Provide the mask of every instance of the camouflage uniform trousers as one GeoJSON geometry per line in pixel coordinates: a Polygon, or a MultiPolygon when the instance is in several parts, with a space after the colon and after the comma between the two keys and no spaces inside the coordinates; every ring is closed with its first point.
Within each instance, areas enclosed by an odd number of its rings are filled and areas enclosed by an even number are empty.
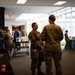
{"type": "Polygon", "coordinates": [[[45,58],[46,70],[46,75],[53,75],[52,68],[52,58],[53,58],[55,66],[56,71],[56,75],[62,75],[62,67],[60,62],[62,53],[60,52],[45,52],[45,58]]]}
{"type": "Polygon", "coordinates": [[[66,43],[65,48],[67,48],[69,42],[68,38],[66,41],[65,39],[66,43]]]}
{"type": "Polygon", "coordinates": [[[32,49],[31,52],[31,60],[32,58],[31,63],[31,71],[35,71],[36,69],[40,69],[40,68],[42,64],[39,60],[39,51],[35,49],[36,50],[32,49]]]}
{"type": "Polygon", "coordinates": [[[10,60],[11,60],[10,53],[10,45],[9,44],[5,44],[5,52],[6,52],[9,59],[10,60]]]}

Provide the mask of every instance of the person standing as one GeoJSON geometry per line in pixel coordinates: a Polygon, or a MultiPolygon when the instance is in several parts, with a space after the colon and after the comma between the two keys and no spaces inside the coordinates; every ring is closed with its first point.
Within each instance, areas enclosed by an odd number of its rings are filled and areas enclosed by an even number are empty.
{"type": "Polygon", "coordinates": [[[68,30],[66,30],[65,33],[65,43],[66,41],[65,50],[67,48],[69,40],[68,34],[68,30]]]}
{"type": "Polygon", "coordinates": [[[5,47],[5,51],[7,54],[9,58],[10,61],[11,59],[10,52],[12,41],[10,34],[9,36],[9,31],[6,27],[3,32],[3,38],[5,47]]]}
{"type": "Polygon", "coordinates": [[[40,37],[40,32],[37,31],[38,27],[38,25],[35,21],[33,24],[32,22],[32,31],[29,33],[28,37],[31,42],[31,49],[30,47],[31,51],[31,67],[32,75],[36,75],[35,71],[37,68],[38,73],[37,71],[37,75],[46,75],[42,72],[41,71],[41,67],[42,63],[39,59],[39,53],[43,48],[43,43],[40,37]]]}
{"type": "Polygon", "coordinates": [[[21,36],[20,32],[17,26],[15,29],[14,36],[13,34],[14,38],[13,41],[15,45],[15,49],[21,50],[20,49],[20,41],[18,41],[22,39],[20,38],[21,36]]]}
{"type": "Polygon", "coordinates": [[[53,75],[52,68],[52,58],[54,61],[55,66],[56,72],[55,70],[56,74],[57,75],[62,75],[62,68],[60,60],[61,62],[61,56],[62,54],[61,49],[60,42],[63,38],[63,33],[60,27],[61,26],[59,26],[54,23],[56,19],[55,15],[51,14],[49,17],[49,24],[44,27],[42,33],[41,34],[41,38],[44,42],[45,41],[44,49],[45,55],[44,54],[45,58],[46,70],[46,75],[53,75]]]}

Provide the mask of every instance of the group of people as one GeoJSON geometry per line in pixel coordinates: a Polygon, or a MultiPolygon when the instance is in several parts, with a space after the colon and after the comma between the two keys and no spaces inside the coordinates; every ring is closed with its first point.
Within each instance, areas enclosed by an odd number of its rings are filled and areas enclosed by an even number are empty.
{"type": "MultiPolygon", "coordinates": [[[[18,28],[16,26],[15,31],[13,35],[11,34],[9,29],[7,28],[3,28],[5,29],[0,28],[0,53],[6,52],[8,56],[9,60],[11,60],[11,57],[12,47],[17,48],[17,46],[20,46],[20,43],[15,41],[18,39],[16,38],[20,37],[20,33],[18,28]]],[[[20,48],[19,47],[19,49],[20,49],[20,48]]]]}
{"type": "MultiPolygon", "coordinates": [[[[40,57],[39,53],[40,55],[40,51],[44,50],[44,58],[46,67],[46,71],[46,75],[53,75],[52,68],[52,58],[54,61],[55,66],[56,72],[55,70],[56,74],[57,75],[63,75],[62,72],[62,68],[61,64],[62,54],[61,50],[60,41],[62,41],[63,37],[63,33],[61,27],[59,25],[55,24],[56,16],[55,18],[55,14],[54,16],[53,14],[49,16],[49,24],[44,27],[41,33],[37,31],[38,27],[38,24],[36,22],[32,23],[32,30],[29,34],[28,37],[31,42],[31,48],[30,46],[31,54],[31,67],[32,75],[36,75],[36,68],[37,70],[37,75],[45,75],[45,72],[44,74],[41,70],[42,60],[41,62],[39,55],[40,57]]],[[[0,42],[3,41],[5,45],[5,50],[9,57],[9,59],[11,59],[10,56],[10,47],[12,43],[14,41],[16,45],[19,43],[16,43],[16,37],[20,36],[18,31],[16,28],[14,35],[14,39],[12,42],[12,39],[10,35],[9,36],[9,31],[8,29],[4,29],[3,31],[0,30],[1,33],[2,31],[2,37],[3,35],[2,39],[0,36],[0,42]]]]}
{"type": "Polygon", "coordinates": [[[49,16],[49,24],[44,27],[41,33],[37,31],[38,27],[38,24],[36,22],[32,23],[32,31],[30,32],[28,36],[31,42],[31,48],[30,46],[31,54],[31,67],[32,75],[36,75],[36,68],[37,70],[37,75],[45,75],[45,73],[42,72],[41,69],[42,62],[40,61],[39,54],[41,50],[44,50],[44,58],[46,67],[46,75],[53,75],[52,68],[52,58],[54,61],[55,66],[56,72],[55,70],[56,74],[57,75],[62,75],[62,68],[61,64],[62,54],[61,50],[60,41],[62,41],[63,37],[63,33],[61,27],[56,24],[55,23],[56,18],[55,15],[53,15],[53,14],[49,16]]]}
{"type": "Polygon", "coordinates": [[[10,34],[10,30],[8,28],[4,28],[4,29],[3,31],[0,27],[0,53],[6,52],[8,56],[9,59],[11,59],[10,55],[11,51],[11,47],[13,40],[12,42],[12,38],[10,34]]]}

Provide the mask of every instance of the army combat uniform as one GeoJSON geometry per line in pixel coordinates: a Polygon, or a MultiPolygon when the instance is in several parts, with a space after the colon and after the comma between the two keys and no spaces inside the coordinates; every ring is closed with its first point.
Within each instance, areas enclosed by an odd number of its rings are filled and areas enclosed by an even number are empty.
{"type": "Polygon", "coordinates": [[[67,32],[65,30],[65,39],[66,43],[65,48],[67,48],[69,40],[69,38],[67,32]]]}
{"type": "Polygon", "coordinates": [[[9,31],[7,31],[3,33],[3,37],[5,46],[5,50],[9,58],[9,61],[11,59],[10,54],[10,49],[12,42],[12,40],[8,32],[9,31]]]}
{"type": "Polygon", "coordinates": [[[31,42],[31,60],[32,58],[31,65],[31,71],[34,72],[37,67],[38,71],[41,71],[41,68],[40,67],[42,63],[39,61],[39,51],[43,50],[42,49],[43,43],[40,38],[40,32],[32,30],[29,34],[29,36],[28,36],[31,42]]]}
{"type": "Polygon", "coordinates": [[[52,58],[53,58],[55,66],[56,71],[56,75],[62,75],[62,69],[60,61],[61,59],[61,49],[60,42],[63,38],[63,33],[60,27],[57,25],[53,23],[53,24],[46,25],[43,30],[41,34],[41,38],[44,42],[45,40],[44,52],[45,50],[45,56],[46,70],[46,75],[53,75],[52,70],[52,58]]]}

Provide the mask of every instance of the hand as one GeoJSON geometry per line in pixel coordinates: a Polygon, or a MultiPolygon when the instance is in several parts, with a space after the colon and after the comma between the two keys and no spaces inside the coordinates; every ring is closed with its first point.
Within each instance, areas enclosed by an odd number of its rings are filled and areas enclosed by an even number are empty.
{"type": "Polygon", "coordinates": [[[44,50],[44,48],[45,47],[41,46],[41,49],[44,50]]]}

